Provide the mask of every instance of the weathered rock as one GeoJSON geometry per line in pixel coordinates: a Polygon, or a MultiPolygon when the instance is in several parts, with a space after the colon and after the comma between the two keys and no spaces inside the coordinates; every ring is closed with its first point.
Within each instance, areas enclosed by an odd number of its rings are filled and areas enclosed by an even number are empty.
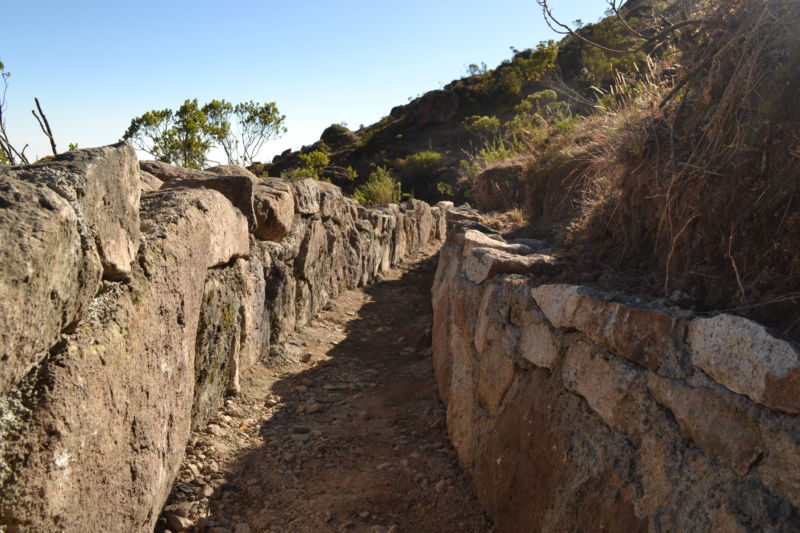
{"type": "Polygon", "coordinates": [[[475,249],[479,248],[496,250],[511,255],[525,256],[534,253],[535,250],[523,244],[514,244],[506,242],[503,238],[498,235],[489,235],[473,229],[465,229],[463,233],[463,254],[465,258],[472,256],[475,249]]]}
{"type": "Polygon", "coordinates": [[[641,420],[630,421],[631,412],[636,418],[637,407],[630,408],[629,403],[636,394],[636,388],[641,388],[643,379],[640,374],[618,359],[606,356],[590,344],[582,341],[572,343],[565,352],[562,370],[562,377],[566,389],[582,396],[587,402],[590,408],[611,428],[635,433],[637,427],[641,427],[641,420]]]}
{"type": "Polygon", "coordinates": [[[291,180],[291,185],[295,188],[296,211],[303,215],[308,215],[316,213],[320,211],[320,192],[316,181],[311,178],[305,178],[307,179],[291,180]]]}
{"type": "Polygon", "coordinates": [[[208,177],[212,174],[201,170],[174,166],[164,162],[149,160],[138,161],[140,170],[150,174],[163,182],[172,179],[189,179],[201,177],[208,177]]]}
{"type": "Polygon", "coordinates": [[[194,370],[195,379],[192,406],[192,428],[205,425],[217,410],[220,400],[233,384],[235,388],[238,384],[238,372],[244,316],[243,304],[244,282],[241,269],[234,266],[210,271],[206,279],[203,293],[195,347],[194,370]]]}
{"type": "Polygon", "coordinates": [[[81,235],[94,242],[102,262],[104,279],[121,280],[130,274],[131,265],[139,246],[139,215],[140,179],[135,152],[128,142],[103,147],[71,151],[44,162],[24,167],[17,167],[8,172],[20,179],[46,185],[70,202],[78,217],[79,223],[86,226],[81,235]]]}
{"type": "Polygon", "coordinates": [[[800,414],[800,351],[789,343],[771,336],[763,326],[744,318],[732,315],[724,314],[711,318],[697,318],[690,323],[688,330],[688,341],[694,364],[718,382],[733,391],[747,396],[754,401],[786,413],[800,414]]]}
{"type": "Polygon", "coordinates": [[[651,375],[648,378],[648,387],[654,398],[672,412],[680,428],[683,437],[691,441],[713,459],[732,468],[738,474],[742,476],[747,474],[751,467],[763,452],[757,418],[750,407],[734,398],[721,395],[709,389],[691,387],[679,381],[651,375]]]}
{"type": "Polygon", "coordinates": [[[431,211],[434,222],[433,221],[432,238],[433,238],[441,242],[445,241],[447,233],[446,212],[447,212],[446,208],[437,206],[430,209],[431,211]]]}
{"type": "Polygon", "coordinates": [[[62,332],[73,329],[98,289],[102,270],[96,248],[82,244],[77,215],[67,201],[45,186],[20,181],[0,168],[0,270],[0,372],[0,394],[4,393],[42,359],[59,339],[62,332]]]}
{"type": "Polygon", "coordinates": [[[204,171],[219,175],[225,175],[230,176],[235,175],[242,176],[246,176],[254,180],[259,179],[256,175],[246,168],[239,165],[231,164],[224,165],[219,165],[207,168],[204,171]]]}
{"type": "Polygon", "coordinates": [[[559,267],[554,257],[547,255],[538,254],[526,256],[516,255],[498,249],[486,248],[473,248],[464,265],[465,275],[473,282],[479,284],[497,275],[506,273],[539,275],[552,272],[559,267]]]}
{"type": "Polygon", "coordinates": [[[157,190],[161,188],[163,181],[151,174],[145,171],[140,170],[140,188],[141,192],[149,192],[157,190]]]}
{"type": "Polygon", "coordinates": [[[434,221],[430,206],[426,203],[412,198],[407,201],[405,205],[406,209],[412,213],[416,220],[418,232],[418,241],[422,244],[426,244],[433,237],[432,233],[434,221]]]}
{"type": "Polygon", "coordinates": [[[3,423],[0,429],[4,470],[0,473],[0,514],[5,522],[33,531],[82,530],[89,523],[101,523],[112,508],[120,531],[150,531],[167,496],[183,455],[190,428],[194,383],[195,343],[207,269],[247,254],[249,245],[245,218],[217,191],[174,189],[148,194],[143,201],[143,248],[129,285],[115,285],[94,300],[77,330],[3,401],[3,423]]]}
{"type": "MultiPolygon", "coordinates": [[[[473,479],[477,494],[499,531],[655,530],[748,530],[754,523],[767,530],[796,530],[800,506],[800,471],[792,466],[800,460],[798,416],[772,410],[728,391],[691,365],[682,341],[684,310],[663,311],[633,299],[569,285],[535,285],[536,277],[502,273],[477,284],[467,277],[465,265],[479,249],[526,258],[504,250],[505,243],[493,236],[475,237],[463,226],[453,226],[443,247],[433,287],[433,362],[440,395],[447,405],[448,431],[461,463],[473,479]]],[[[741,370],[726,368],[724,373],[706,362],[708,375],[724,383],[727,371],[738,377],[741,370]]],[[[770,354],[787,348],[764,340],[756,330],[753,336],[771,347],[770,354]]],[[[734,351],[726,348],[710,356],[712,361],[734,351]]],[[[701,337],[708,344],[720,343],[717,336],[701,337]]]]}
{"type": "Polygon", "coordinates": [[[161,189],[182,188],[216,190],[225,196],[245,217],[251,229],[255,229],[257,225],[256,216],[253,205],[254,191],[257,181],[246,175],[231,175],[221,176],[211,173],[207,174],[189,178],[174,178],[164,182],[161,189]]]}
{"type": "Polygon", "coordinates": [[[257,180],[254,192],[253,204],[255,212],[256,224],[253,233],[257,239],[279,242],[288,234],[291,229],[295,214],[295,202],[292,185],[277,178],[267,178],[257,180]]]}
{"type": "Polygon", "coordinates": [[[635,363],[647,368],[657,367],[674,358],[678,334],[675,319],[663,311],[628,305],[619,302],[603,300],[602,295],[582,287],[569,285],[543,285],[533,289],[533,297],[552,325],[560,329],[576,329],[601,346],[635,363]]]}
{"type": "Polygon", "coordinates": [[[268,314],[265,307],[266,293],[265,269],[271,266],[270,258],[264,254],[257,255],[252,253],[255,247],[251,246],[251,257],[248,261],[241,259],[237,260],[235,266],[238,270],[238,276],[243,282],[242,304],[243,320],[240,357],[232,373],[232,388],[236,393],[239,389],[238,377],[239,372],[262,360],[269,351],[270,326],[268,314]]]}

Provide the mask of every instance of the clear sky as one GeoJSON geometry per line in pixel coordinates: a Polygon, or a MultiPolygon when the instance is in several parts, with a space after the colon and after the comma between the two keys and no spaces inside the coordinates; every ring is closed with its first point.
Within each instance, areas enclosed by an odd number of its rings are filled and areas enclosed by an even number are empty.
{"type": "MultiPolygon", "coordinates": [[[[15,145],[29,144],[28,157],[48,155],[49,145],[30,112],[38,95],[62,151],[73,141],[84,147],[113,143],[120,138],[133,117],[151,109],[179,107],[186,98],[198,98],[201,103],[216,98],[231,101],[275,101],[287,120],[288,134],[264,147],[261,159],[268,160],[277,152],[315,142],[326,125],[343,122],[353,129],[377,121],[395,106],[464,75],[468,64],[484,62],[491,68],[512,55],[509,47],[524,49],[555,36],[545,25],[535,0],[443,0],[215,1],[65,1],[9,0],[3,2],[0,59],[12,75],[7,94],[6,127],[15,145]]],[[[565,21],[597,21],[607,6],[603,0],[551,0],[557,16],[565,21]]]]}

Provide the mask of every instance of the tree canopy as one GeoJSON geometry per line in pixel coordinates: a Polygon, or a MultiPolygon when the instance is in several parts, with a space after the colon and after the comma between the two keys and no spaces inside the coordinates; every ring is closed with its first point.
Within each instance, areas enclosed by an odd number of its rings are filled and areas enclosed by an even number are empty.
{"type": "Polygon", "coordinates": [[[201,168],[206,166],[208,152],[215,146],[222,147],[230,164],[250,165],[268,140],[277,138],[287,131],[284,126],[285,116],[280,114],[274,102],[265,103],[247,102],[234,105],[224,100],[212,100],[201,107],[196,99],[188,99],[176,110],[165,109],[149,111],[133,119],[123,138],[132,141],[137,148],[150,154],[157,160],[190,168],[201,168]]]}

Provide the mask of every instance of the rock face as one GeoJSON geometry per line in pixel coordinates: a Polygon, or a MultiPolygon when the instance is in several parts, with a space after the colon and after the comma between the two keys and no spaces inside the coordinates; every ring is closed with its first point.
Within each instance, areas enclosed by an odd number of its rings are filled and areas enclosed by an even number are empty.
{"type": "MultiPolygon", "coordinates": [[[[151,531],[180,465],[191,426],[206,423],[224,393],[237,391],[239,372],[269,356],[271,346],[309,318],[343,289],[370,282],[392,265],[399,230],[403,241],[423,245],[415,211],[376,212],[358,207],[330,185],[309,181],[298,183],[256,178],[227,168],[215,172],[187,171],[159,164],[143,164],[141,174],[129,145],[78,151],[46,164],[5,170],[0,181],[0,326],[0,528],[12,531],[80,531],[94,523],[103,523],[108,531],[151,531]],[[148,171],[147,186],[138,181],[148,171]]],[[[438,210],[429,227],[439,224],[446,210],[438,210]]]]}
{"type": "MultiPolygon", "coordinates": [[[[797,348],[744,318],[725,315],[698,319],[686,310],[658,307],[636,299],[580,286],[540,284],[537,271],[527,270],[531,258],[536,256],[535,242],[523,247],[453,224],[442,252],[433,289],[433,358],[440,394],[447,405],[448,429],[463,466],[473,477],[479,497],[500,531],[748,531],[755,523],[764,530],[786,531],[800,529],[800,476],[796,465],[800,459],[800,423],[796,402],[799,397],[797,348]],[[475,264],[491,256],[494,267],[477,271],[475,264]]],[[[450,221],[468,219],[455,212],[450,221]]]]}

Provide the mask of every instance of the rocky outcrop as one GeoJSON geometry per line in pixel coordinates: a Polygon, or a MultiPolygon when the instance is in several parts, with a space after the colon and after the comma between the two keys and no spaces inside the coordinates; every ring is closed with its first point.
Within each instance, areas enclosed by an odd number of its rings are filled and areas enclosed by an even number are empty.
{"type": "MultiPolygon", "coordinates": [[[[474,479],[479,498],[501,531],[747,531],[756,526],[762,530],[785,531],[800,529],[800,418],[797,410],[799,361],[797,347],[744,318],[722,314],[708,319],[682,309],[659,306],[627,296],[581,286],[548,284],[541,272],[531,271],[531,258],[541,254],[532,242],[523,247],[455,224],[442,251],[433,292],[433,358],[440,394],[447,405],[448,429],[461,463],[474,479]]],[[[558,270],[558,263],[544,255],[541,260],[558,270]]]]}
{"type": "MultiPolygon", "coordinates": [[[[177,472],[191,428],[206,423],[224,394],[237,392],[239,374],[255,362],[267,360],[290,331],[306,321],[342,290],[369,283],[414,248],[396,254],[396,242],[425,245],[435,232],[419,229],[421,205],[377,211],[364,209],[342,195],[338,188],[309,180],[298,182],[257,178],[229,169],[196,173],[148,162],[142,181],[131,146],[123,145],[73,152],[45,164],[6,170],[0,188],[0,359],[0,526],[12,531],[79,531],[100,522],[107,531],[151,531],[177,472]]],[[[445,212],[428,210],[427,228],[437,225],[445,212]]]]}

